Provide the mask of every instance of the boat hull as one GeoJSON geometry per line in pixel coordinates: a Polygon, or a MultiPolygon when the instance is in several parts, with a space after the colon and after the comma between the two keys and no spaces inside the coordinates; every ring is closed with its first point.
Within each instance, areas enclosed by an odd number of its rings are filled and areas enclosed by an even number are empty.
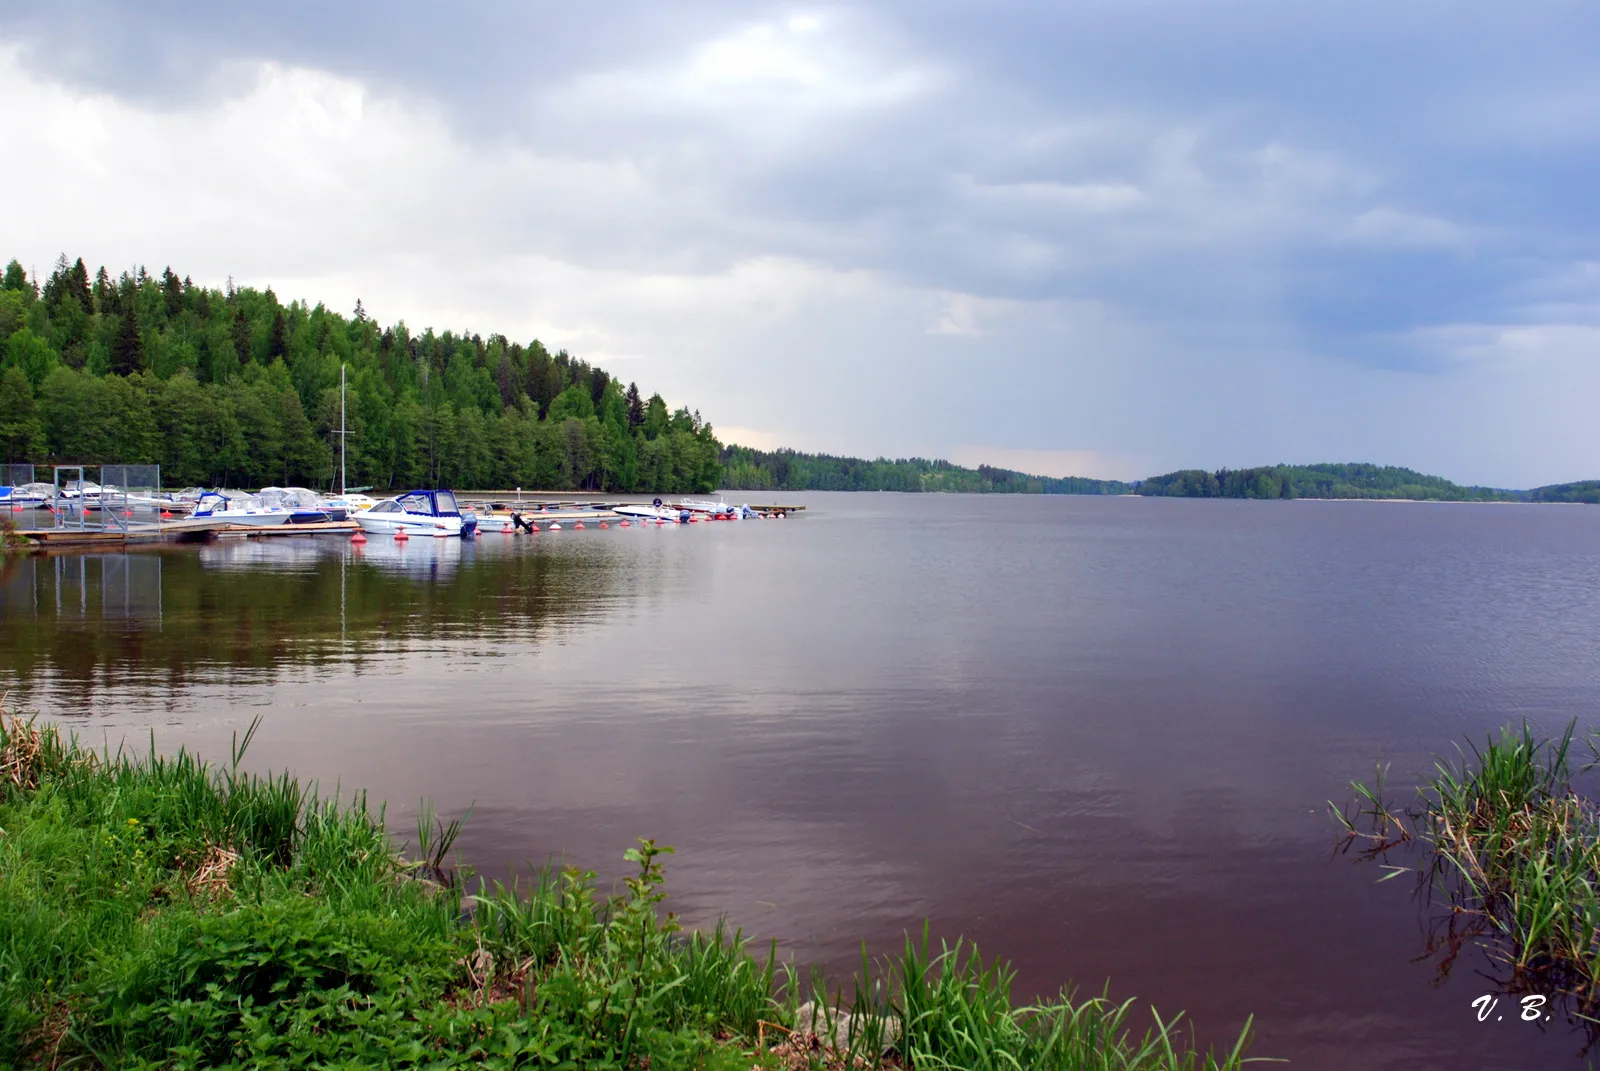
{"type": "Polygon", "coordinates": [[[454,516],[431,516],[416,514],[389,513],[373,514],[367,510],[356,514],[354,518],[364,531],[371,534],[391,534],[402,529],[409,535],[444,536],[459,536],[463,534],[464,526],[462,518],[454,516]]]}

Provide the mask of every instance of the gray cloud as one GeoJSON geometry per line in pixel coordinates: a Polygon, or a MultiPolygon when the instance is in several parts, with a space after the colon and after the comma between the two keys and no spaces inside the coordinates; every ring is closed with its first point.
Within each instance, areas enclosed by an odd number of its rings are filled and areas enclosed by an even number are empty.
{"type": "MultiPolygon", "coordinates": [[[[0,238],[45,264],[68,242],[92,258],[186,259],[206,271],[358,294],[411,321],[468,316],[479,329],[537,330],[693,401],[715,419],[814,447],[878,452],[1081,451],[1152,467],[1354,457],[1427,465],[1461,479],[1521,484],[1584,474],[1600,434],[1555,420],[1545,380],[1572,388],[1593,378],[1586,333],[1600,307],[1592,178],[1600,161],[1600,79],[1591,73],[1600,19],[1580,2],[1322,6],[1098,1],[1078,4],[884,4],[869,9],[725,4],[572,6],[283,3],[234,9],[80,4],[0,8],[17,93],[91,102],[52,113],[69,125],[109,108],[146,133],[150,151],[108,135],[86,156],[112,171],[136,157],[135,181],[195,184],[183,211],[251,222],[187,232],[159,214],[82,226],[67,217],[0,224],[0,238]],[[222,158],[254,151],[262,158],[243,175],[222,158]]],[[[82,174],[86,158],[11,115],[7,132],[44,154],[34,175],[74,170],[81,198],[105,194],[82,174]]],[[[38,185],[14,173],[1,193],[38,200],[38,185]]]]}

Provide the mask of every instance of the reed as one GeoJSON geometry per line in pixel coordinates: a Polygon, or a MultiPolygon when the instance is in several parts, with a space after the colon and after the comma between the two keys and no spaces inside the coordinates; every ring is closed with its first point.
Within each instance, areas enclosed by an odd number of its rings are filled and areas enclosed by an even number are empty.
{"type": "Polygon", "coordinates": [[[1132,1005],[1095,998],[1013,1007],[1010,969],[961,944],[930,954],[926,937],[899,957],[864,964],[851,984],[832,989],[818,976],[805,985],[772,945],[756,956],[742,932],[721,921],[706,932],[683,932],[665,905],[663,860],[672,850],[646,839],[625,854],[636,870],[615,894],[602,894],[591,871],[546,869],[507,884],[483,881],[447,862],[460,824],[442,822],[425,805],[412,861],[401,853],[364,796],[324,798],[287,775],[259,776],[241,769],[255,726],[235,740],[227,765],[215,767],[186,752],[88,750],[53,727],[0,713],[0,1066],[143,1068],[362,1066],[433,1068],[871,1068],[1234,1069],[1242,1064],[1246,1035],[1225,1055],[1199,1055],[1165,1019],[1135,1037],[1132,1005]]]}
{"type": "Polygon", "coordinates": [[[1382,862],[1390,878],[1413,872],[1430,903],[1445,904],[1445,937],[1430,948],[1443,953],[1445,970],[1468,940],[1482,943],[1507,971],[1506,984],[1511,991],[1543,993],[1569,999],[1577,1015],[1591,1019],[1600,1007],[1600,806],[1576,787],[1572,762],[1575,722],[1559,738],[1537,738],[1525,722],[1520,728],[1506,727],[1480,745],[1469,741],[1452,760],[1440,760],[1418,788],[1415,803],[1400,809],[1384,800],[1383,769],[1370,785],[1354,781],[1358,804],[1335,812],[1344,829],[1343,847],[1360,846],[1361,857],[1382,862]],[[1397,849],[1414,852],[1406,866],[1388,862],[1397,849]]]}

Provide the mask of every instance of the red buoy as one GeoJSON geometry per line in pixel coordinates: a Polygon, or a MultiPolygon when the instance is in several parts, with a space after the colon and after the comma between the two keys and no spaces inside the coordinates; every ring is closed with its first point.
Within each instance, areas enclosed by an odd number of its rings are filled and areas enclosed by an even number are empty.
{"type": "Polygon", "coordinates": [[[365,544],[367,539],[363,532],[359,528],[351,535],[351,544],[365,544]]]}
{"type": "Polygon", "coordinates": [[[166,520],[173,519],[173,514],[166,510],[162,510],[160,515],[161,519],[166,520]]]}
{"type": "Polygon", "coordinates": [[[582,521],[578,521],[575,525],[575,528],[580,529],[586,528],[582,521]]]}
{"type": "Polygon", "coordinates": [[[608,522],[602,521],[599,526],[602,529],[607,529],[609,526],[608,522]]]}
{"type": "Polygon", "coordinates": [[[630,523],[627,519],[620,522],[619,527],[630,527],[630,523]]]}
{"type": "Polygon", "coordinates": [[[393,538],[397,541],[404,541],[410,539],[405,528],[401,527],[396,529],[393,538]]]}

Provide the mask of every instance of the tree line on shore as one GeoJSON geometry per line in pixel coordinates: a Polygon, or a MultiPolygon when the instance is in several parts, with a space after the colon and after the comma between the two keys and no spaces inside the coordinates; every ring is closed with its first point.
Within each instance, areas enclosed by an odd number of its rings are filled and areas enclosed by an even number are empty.
{"type": "Polygon", "coordinates": [[[1427,475],[1408,468],[1360,463],[1326,463],[1301,466],[1279,465],[1230,470],[1225,468],[1212,472],[1196,469],[1180,470],[1139,481],[1135,492],[1144,496],[1173,497],[1276,499],[1312,498],[1363,499],[1411,499],[1453,501],[1509,501],[1524,497],[1527,493],[1473,486],[1461,486],[1441,477],[1427,475]]]}
{"type": "Polygon", "coordinates": [[[300,484],[327,488],[336,478],[340,424],[340,369],[347,371],[348,483],[391,488],[404,485],[707,493],[720,481],[719,444],[710,425],[686,408],[670,410],[659,394],[649,396],[562,350],[552,354],[537,340],[522,344],[498,335],[412,332],[403,321],[381,328],[359,303],[349,317],[299,301],[283,304],[270,288],[205,288],[167,269],[157,277],[140,268],[114,278],[102,267],[92,278],[83,261],[61,258],[43,285],[13,259],[0,279],[0,456],[8,462],[159,463],[167,486],[300,484]]]}
{"type": "Polygon", "coordinates": [[[437,486],[668,493],[726,490],[958,492],[1257,498],[1406,498],[1467,501],[1600,502],[1600,480],[1514,491],[1466,486],[1404,468],[1366,464],[1277,465],[1233,470],[1183,469],[1135,482],[1038,476],[987,465],[969,469],[944,460],[861,458],[722,445],[696,411],[676,409],[564,351],[494,335],[414,332],[402,321],[381,328],[358,302],[350,316],[248,287],[206,288],[167,269],[156,277],[142,267],[115,277],[62,256],[42,283],[13,258],[0,278],[0,460],[15,462],[160,464],[166,486],[334,485],[339,450],[341,366],[347,371],[347,472],[351,486],[437,486]]]}
{"type": "Polygon", "coordinates": [[[722,448],[723,488],[730,490],[791,490],[1076,494],[1120,494],[1129,492],[1129,485],[1118,481],[1037,476],[982,464],[973,470],[942,460],[881,458],[874,460],[801,452],[789,449],[766,451],[731,445],[722,448]]]}

